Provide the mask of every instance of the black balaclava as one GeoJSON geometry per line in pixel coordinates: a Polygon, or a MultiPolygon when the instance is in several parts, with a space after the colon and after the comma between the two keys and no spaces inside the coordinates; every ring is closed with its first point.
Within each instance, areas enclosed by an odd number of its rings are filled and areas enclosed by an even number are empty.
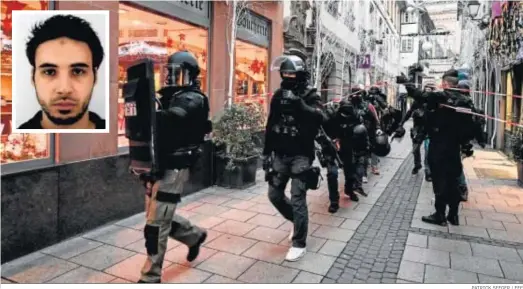
{"type": "Polygon", "coordinates": [[[364,96],[364,91],[358,87],[355,87],[351,89],[351,94],[349,97],[350,100],[352,104],[357,105],[361,104],[363,100],[364,96]]]}

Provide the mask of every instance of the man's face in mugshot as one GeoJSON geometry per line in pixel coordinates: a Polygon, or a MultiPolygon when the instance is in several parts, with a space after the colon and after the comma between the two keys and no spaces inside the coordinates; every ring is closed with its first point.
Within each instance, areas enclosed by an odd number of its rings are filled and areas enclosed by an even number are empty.
{"type": "Polygon", "coordinates": [[[96,79],[92,63],[92,55],[88,45],[84,42],[76,41],[66,37],[45,41],[37,47],[35,57],[35,64],[33,82],[36,90],[36,94],[43,111],[52,122],[58,125],[71,125],[75,123],[83,117],[87,111],[96,79]]]}

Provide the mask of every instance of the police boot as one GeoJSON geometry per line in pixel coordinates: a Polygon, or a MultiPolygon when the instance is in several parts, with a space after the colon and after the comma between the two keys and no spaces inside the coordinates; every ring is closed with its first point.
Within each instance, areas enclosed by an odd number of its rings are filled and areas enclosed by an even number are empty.
{"type": "Polygon", "coordinates": [[[460,200],[465,202],[468,201],[468,187],[466,186],[460,186],[460,200]]]}
{"type": "Polygon", "coordinates": [[[359,201],[359,199],[357,195],[351,190],[345,190],[345,194],[350,197],[351,200],[355,202],[359,201]]]}
{"type": "Polygon", "coordinates": [[[413,175],[417,174],[422,167],[421,165],[415,165],[415,166],[412,171],[412,173],[413,175]]]}
{"type": "Polygon", "coordinates": [[[425,178],[426,182],[432,182],[432,178],[431,175],[427,174],[426,173],[425,178]]]}
{"type": "Polygon", "coordinates": [[[435,206],[436,208],[436,212],[428,216],[424,216],[422,217],[422,221],[428,223],[442,226],[446,226],[447,225],[447,221],[445,217],[446,206],[444,202],[440,201],[442,200],[436,196],[436,202],[435,206]]]}
{"type": "Polygon", "coordinates": [[[368,195],[364,190],[364,189],[360,187],[361,188],[355,188],[355,191],[359,194],[365,197],[369,196],[368,195]]]}
{"type": "Polygon", "coordinates": [[[339,204],[337,203],[331,203],[328,209],[328,212],[331,213],[335,213],[337,212],[339,208],[339,204]]]}
{"type": "Polygon", "coordinates": [[[191,262],[195,260],[199,254],[201,245],[204,243],[207,237],[207,233],[205,232],[204,231],[202,235],[196,244],[190,247],[189,248],[187,258],[186,256],[187,261],[191,262]]]}
{"type": "Polygon", "coordinates": [[[447,217],[447,221],[451,224],[455,226],[459,226],[459,218],[458,213],[459,207],[459,203],[451,206],[449,206],[449,212],[447,217]]]}

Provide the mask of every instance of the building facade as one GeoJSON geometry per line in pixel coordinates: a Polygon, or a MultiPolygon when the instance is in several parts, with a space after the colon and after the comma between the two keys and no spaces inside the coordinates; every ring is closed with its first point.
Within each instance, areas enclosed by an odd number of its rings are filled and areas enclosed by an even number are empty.
{"type": "MultiPolygon", "coordinates": [[[[257,102],[266,105],[270,99],[270,94],[280,83],[279,74],[269,72],[271,59],[283,53],[283,7],[281,2],[250,1],[241,20],[237,24],[236,46],[231,48],[226,35],[231,35],[231,2],[218,1],[14,1],[1,1],[2,33],[2,128],[1,143],[2,211],[2,263],[60,241],[113,220],[123,218],[144,210],[143,188],[140,183],[128,173],[128,143],[124,135],[125,131],[121,90],[129,64],[143,56],[155,60],[155,77],[157,89],[162,85],[164,76],[161,66],[170,54],[183,49],[190,51],[200,62],[202,88],[208,94],[213,117],[223,110],[227,97],[230,56],[234,57],[233,96],[235,102],[257,102]],[[110,16],[110,120],[110,132],[106,134],[54,134],[40,135],[11,133],[11,52],[9,43],[12,32],[7,25],[13,10],[30,10],[110,10],[110,16]]],[[[210,141],[205,144],[203,157],[192,170],[185,195],[213,184],[213,147],[210,141]]]]}
{"type": "MultiPolygon", "coordinates": [[[[322,91],[322,96],[325,101],[344,95],[342,89],[356,84],[369,85],[373,84],[394,83],[393,79],[399,72],[399,24],[400,6],[394,1],[284,1],[284,28],[285,50],[292,48],[305,51],[308,57],[308,61],[313,75],[319,75],[318,79],[313,81],[322,91]],[[369,60],[369,63],[362,63],[369,60]]],[[[381,86],[391,102],[395,97],[395,87],[381,86]]]]}

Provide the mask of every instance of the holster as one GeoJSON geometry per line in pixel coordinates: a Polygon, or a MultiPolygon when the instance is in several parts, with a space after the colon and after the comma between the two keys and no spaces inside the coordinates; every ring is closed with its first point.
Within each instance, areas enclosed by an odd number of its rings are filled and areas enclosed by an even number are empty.
{"type": "Polygon", "coordinates": [[[310,169],[304,172],[304,181],[306,185],[307,189],[315,190],[319,189],[319,188],[321,184],[321,180],[323,180],[323,177],[321,176],[321,172],[320,168],[313,166],[310,169]]]}

